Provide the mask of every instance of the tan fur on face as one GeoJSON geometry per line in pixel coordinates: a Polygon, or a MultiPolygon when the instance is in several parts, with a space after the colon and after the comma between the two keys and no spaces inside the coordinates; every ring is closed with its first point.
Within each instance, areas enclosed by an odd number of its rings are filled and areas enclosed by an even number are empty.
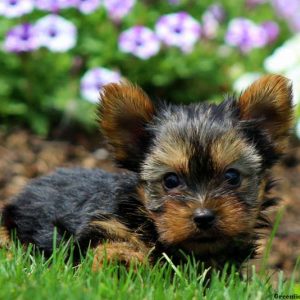
{"type": "Polygon", "coordinates": [[[280,153],[284,152],[287,144],[287,139],[289,131],[292,126],[293,119],[292,98],[292,87],[290,81],[285,77],[278,75],[267,75],[256,81],[242,94],[238,102],[240,109],[240,113],[241,119],[247,120],[254,119],[264,119],[262,122],[262,126],[268,131],[276,145],[276,151],[280,153]]]}
{"type": "Polygon", "coordinates": [[[265,191],[268,180],[266,179],[268,178],[264,178],[261,182],[260,187],[259,185],[259,190],[257,200],[258,198],[258,203],[259,205],[262,204],[263,201],[265,196],[265,191]]]}
{"type": "Polygon", "coordinates": [[[164,175],[168,172],[175,172],[179,174],[181,173],[188,174],[188,169],[189,157],[188,146],[180,141],[173,139],[174,140],[168,139],[161,141],[160,147],[154,147],[152,151],[149,155],[143,167],[142,177],[146,180],[154,180],[164,175]]]}
{"type": "Polygon", "coordinates": [[[226,132],[223,136],[213,143],[211,150],[211,155],[213,158],[213,163],[218,167],[222,166],[226,166],[230,164],[240,158],[241,154],[241,151],[247,146],[237,135],[234,131],[229,131],[231,132],[226,132]]]}
{"type": "Polygon", "coordinates": [[[198,201],[190,201],[184,202],[171,199],[165,201],[162,213],[152,213],[151,216],[155,223],[159,236],[160,241],[168,245],[176,245],[186,250],[192,251],[198,254],[205,253],[213,253],[227,247],[225,246],[236,238],[241,238],[241,236],[248,237],[253,235],[258,213],[258,208],[248,209],[235,197],[226,196],[215,199],[207,199],[202,206],[198,201]],[[199,230],[193,222],[193,217],[194,213],[197,208],[204,208],[211,209],[216,215],[216,225],[210,230],[199,230]],[[198,237],[211,237],[216,238],[216,241],[207,243],[197,242],[198,237]]]}
{"type": "Polygon", "coordinates": [[[187,152],[186,145],[182,145],[179,141],[172,141],[174,142],[166,141],[162,141],[162,145],[154,151],[152,158],[156,161],[160,163],[163,163],[168,166],[176,172],[180,173],[182,172],[187,173],[188,171],[188,165],[189,157],[187,152]]]}
{"type": "Polygon", "coordinates": [[[138,200],[145,205],[147,200],[144,187],[143,186],[139,186],[137,189],[138,200]]]}
{"type": "MultiPolygon", "coordinates": [[[[174,200],[166,200],[164,207],[164,212],[160,214],[153,214],[153,218],[157,226],[160,235],[160,239],[170,244],[176,244],[188,238],[193,238],[193,235],[200,233],[193,221],[193,216],[195,209],[201,207],[196,201],[184,203],[174,200]]],[[[235,197],[230,197],[208,200],[203,207],[214,211],[216,215],[217,219],[216,227],[220,234],[224,234],[225,236],[232,237],[239,235],[240,233],[247,232],[253,227],[256,220],[257,213],[255,209],[250,213],[244,207],[235,197]]],[[[206,233],[204,230],[202,233],[206,233]]]]}
{"type": "Polygon", "coordinates": [[[170,244],[177,244],[190,237],[196,232],[196,227],[192,219],[192,215],[197,207],[197,204],[192,202],[184,203],[171,199],[165,201],[164,208],[164,212],[159,214],[155,213],[151,215],[156,225],[157,230],[159,234],[159,239],[163,242],[170,244]]]}
{"type": "Polygon", "coordinates": [[[208,208],[214,210],[218,219],[217,224],[218,230],[220,230],[220,233],[228,237],[234,237],[244,233],[250,233],[256,223],[257,209],[246,210],[245,206],[236,198],[228,196],[223,198],[215,199],[209,202],[208,208]]]}
{"type": "Polygon", "coordinates": [[[216,140],[214,142],[211,147],[211,152],[210,152],[215,169],[223,171],[231,164],[243,158],[245,162],[250,163],[252,169],[257,168],[258,170],[261,159],[259,155],[256,152],[255,148],[247,143],[233,130],[227,132],[220,137],[216,140]]]}

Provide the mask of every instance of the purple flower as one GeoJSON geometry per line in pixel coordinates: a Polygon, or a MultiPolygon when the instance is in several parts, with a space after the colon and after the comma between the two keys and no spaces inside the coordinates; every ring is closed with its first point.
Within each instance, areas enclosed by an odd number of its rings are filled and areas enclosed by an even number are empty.
{"type": "Polygon", "coordinates": [[[284,0],[272,0],[272,3],[278,15],[284,18],[287,22],[290,28],[295,31],[300,31],[300,0],[289,0],[288,3],[284,0]]]}
{"type": "Polygon", "coordinates": [[[213,4],[208,7],[207,12],[208,12],[220,23],[224,21],[226,15],[223,6],[219,4],[213,4]]]}
{"type": "Polygon", "coordinates": [[[250,8],[254,8],[259,5],[263,4],[267,2],[267,0],[246,0],[246,6],[250,8]]]}
{"type": "Polygon", "coordinates": [[[47,47],[50,50],[54,52],[64,52],[74,47],[76,43],[77,37],[77,32],[76,28],[73,23],[57,15],[48,15],[36,21],[36,28],[38,32],[38,36],[40,40],[41,46],[47,47]]]}
{"type": "Polygon", "coordinates": [[[97,67],[99,68],[94,68],[86,72],[82,78],[81,79],[81,94],[83,98],[93,103],[94,103],[98,102],[99,96],[99,91],[101,92],[102,87],[107,84],[113,82],[119,82],[121,78],[120,74],[121,73],[104,68],[97,67]]]}
{"type": "Polygon", "coordinates": [[[299,14],[300,10],[300,0],[288,0],[290,1],[282,0],[272,0],[272,3],[278,15],[288,19],[289,18],[294,16],[298,11],[299,14]]]}
{"type": "Polygon", "coordinates": [[[233,46],[239,47],[242,52],[248,52],[254,48],[259,48],[265,46],[268,42],[268,38],[267,34],[265,30],[262,26],[259,26],[250,20],[242,18],[235,18],[237,19],[232,19],[229,23],[228,29],[225,38],[226,43],[233,46]]]}
{"type": "Polygon", "coordinates": [[[205,38],[212,39],[216,37],[220,26],[219,27],[219,23],[210,12],[206,12],[202,17],[202,34],[205,38]]]}
{"type": "Polygon", "coordinates": [[[182,51],[187,52],[191,51],[194,45],[201,36],[201,27],[199,23],[195,19],[185,12],[179,12],[165,15],[160,18],[156,24],[155,29],[158,36],[166,45],[179,47],[182,51]]]}
{"type": "Polygon", "coordinates": [[[36,4],[35,4],[38,9],[44,10],[52,12],[57,12],[61,9],[68,8],[74,6],[76,2],[75,1],[77,0],[35,0],[36,2],[36,4]]]}
{"type": "Polygon", "coordinates": [[[126,53],[130,53],[142,59],[147,59],[157,54],[160,48],[160,44],[159,40],[153,31],[146,27],[140,26],[135,26],[121,33],[119,40],[119,50],[126,53]]]}
{"type": "Polygon", "coordinates": [[[17,26],[13,28],[7,33],[6,38],[4,42],[4,49],[9,52],[17,52],[15,53],[24,52],[29,52],[35,50],[40,47],[39,46],[39,41],[36,30],[34,26],[30,24],[23,24],[17,26]]]}
{"type": "Polygon", "coordinates": [[[202,32],[203,36],[209,39],[215,38],[217,35],[220,25],[220,24],[225,18],[225,14],[224,10],[222,6],[217,4],[213,4],[215,5],[211,5],[203,15],[202,18],[202,32]]]}
{"type": "Polygon", "coordinates": [[[181,0],[168,0],[168,2],[172,5],[176,5],[180,4],[181,0]]]}
{"type": "Polygon", "coordinates": [[[297,11],[297,15],[295,12],[295,16],[291,19],[290,24],[291,29],[297,32],[300,32],[300,10],[298,13],[297,11]]]}
{"type": "Polygon", "coordinates": [[[25,14],[29,13],[33,10],[34,6],[33,0],[1,0],[0,3],[0,15],[2,15],[8,18],[12,18],[19,17],[25,14]]]}
{"type": "Polygon", "coordinates": [[[268,21],[261,24],[262,28],[265,30],[267,37],[267,43],[271,43],[275,41],[277,38],[279,34],[279,27],[277,23],[272,21],[268,21]]]}
{"type": "Polygon", "coordinates": [[[91,13],[97,9],[100,5],[101,4],[100,0],[74,0],[76,1],[75,4],[76,6],[82,13],[87,14],[91,13]]]}
{"type": "Polygon", "coordinates": [[[130,12],[133,7],[135,3],[135,0],[104,0],[103,3],[104,6],[108,12],[108,13],[110,17],[113,21],[118,22],[130,12]]]}

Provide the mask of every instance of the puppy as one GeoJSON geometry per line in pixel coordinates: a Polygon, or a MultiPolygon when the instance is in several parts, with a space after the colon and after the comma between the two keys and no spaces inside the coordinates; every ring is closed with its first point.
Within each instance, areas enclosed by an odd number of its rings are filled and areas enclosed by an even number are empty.
{"type": "Polygon", "coordinates": [[[238,97],[228,97],[220,104],[201,103],[185,105],[154,104],[141,89],[129,83],[111,84],[104,87],[99,106],[99,117],[102,131],[111,147],[117,164],[129,172],[113,174],[99,170],[71,169],[61,169],[50,175],[33,180],[25,189],[2,209],[2,226],[0,239],[4,245],[13,231],[24,245],[31,243],[48,255],[52,254],[54,231],[56,227],[56,246],[64,239],[72,237],[75,245],[83,254],[89,245],[95,249],[94,269],[102,266],[104,257],[109,260],[116,259],[126,264],[133,261],[144,262],[151,248],[150,260],[155,261],[164,252],[173,257],[174,261],[181,261],[183,253],[194,256],[208,265],[222,268],[226,261],[240,266],[245,260],[254,256],[258,235],[258,229],[270,225],[265,215],[265,210],[276,203],[275,199],[270,198],[269,191],[272,186],[270,170],[285,152],[293,117],[291,83],[280,75],[268,75],[255,82],[238,97]]]}

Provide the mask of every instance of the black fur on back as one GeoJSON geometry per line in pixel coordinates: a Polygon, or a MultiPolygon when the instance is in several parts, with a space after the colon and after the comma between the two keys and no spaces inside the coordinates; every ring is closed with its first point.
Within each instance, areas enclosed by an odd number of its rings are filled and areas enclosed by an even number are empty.
{"type": "Polygon", "coordinates": [[[116,218],[129,225],[132,230],[144,227],[147,222],[141,213],[140,204],[134,196],[137,179],[135,174],[131,172],[120,174],[111,174],[98,169],[90,170],[78,168],[74,169],[60,169],[54,173],[34,180],[16,197],[3,209],[2,224],[10,231],[16,231],[17,238],[24,244],[32,243],[48,255],[52,254],[54,228],[57,228],[57,243],[61,242],[63,238],[73,237],[83,251],[90,245],[95,245],[106,238],[104,234],[90,227],[90,223],[94,220],[116,218]]]}

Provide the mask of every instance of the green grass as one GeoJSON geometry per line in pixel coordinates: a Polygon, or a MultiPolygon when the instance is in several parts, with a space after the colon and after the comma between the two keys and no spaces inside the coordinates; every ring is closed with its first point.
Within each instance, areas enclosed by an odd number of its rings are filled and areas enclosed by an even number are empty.
{"type": "Polygon", "coordinates": [[[222,272],[211,271],[211,276],[208,276],[209,270],[198,271],[200,266],[192,258],[188,258],[188,263],[177,268],[166,254],[156,266],[130,266],[129,271],[123,266],[116,263],[105,263],[102,269],[97,272],[92,272],[93,252],[89,251],[78,266],[74,267],[71,258],[67,259],[66,253],[68,249],[66,244],[58,248],[49,259],[45,259],[40,253],[34,253],[32,246],[25,249],[17,242],[11,245],[10,249],[0,249],[0,299],[27,299],[31,300],[50,299],[114,299],[136,300],[147,299],[182,299],[186,300],[191,299],[237,300],[246,299],[274,299],[274,295],[296,295],[300,298],[300,282],[296,282],[295,277],[300,278],[300,256],[293,272],[288,280],[285,281],[283,271],[269,274],[267,264],[273,240],[284,211],[279,210],[263,256],[261,260],[261,267],[258,273],[251,264],[246,265],[247,275],[242,276],[232,267],[227,266],[222,272]]]}
{"type": "Polygon", "coordinates": [[[65,260],[65,250],[62,246],[48,261],[39,254],[32,255],[32,249],[24,250],[20,245],[13,245],[9,252],[5,249],[0,249],[0,299],[94,299],[124,299],[128,300],[141,299],[231,299],[273,299],[273,294],[294,294],[299,291],[299,284],[295,283],[294,276],[289,280],[284,280],[282,272],[269,277],[265,271],[263,275],[255,271],[254,267],[250,267],[249,277],[240,278],[239,274],[232,268],[229,274],[213,272],[209,285],[206,279],[207,270],[197,275],[196,264],[192,259],[186,265],[176,268],[166,256],[161,263],[153,267],[145,266],[136,268],[132,266],[127,270],[116,263],[106,264],[100,272],[92,272],[91,268],[93,257],[91,252],[84,258],[78,267],[74,267],[71,262],[65,260]],[[274,278],[277,283],[272,285],[274,278]]]}

